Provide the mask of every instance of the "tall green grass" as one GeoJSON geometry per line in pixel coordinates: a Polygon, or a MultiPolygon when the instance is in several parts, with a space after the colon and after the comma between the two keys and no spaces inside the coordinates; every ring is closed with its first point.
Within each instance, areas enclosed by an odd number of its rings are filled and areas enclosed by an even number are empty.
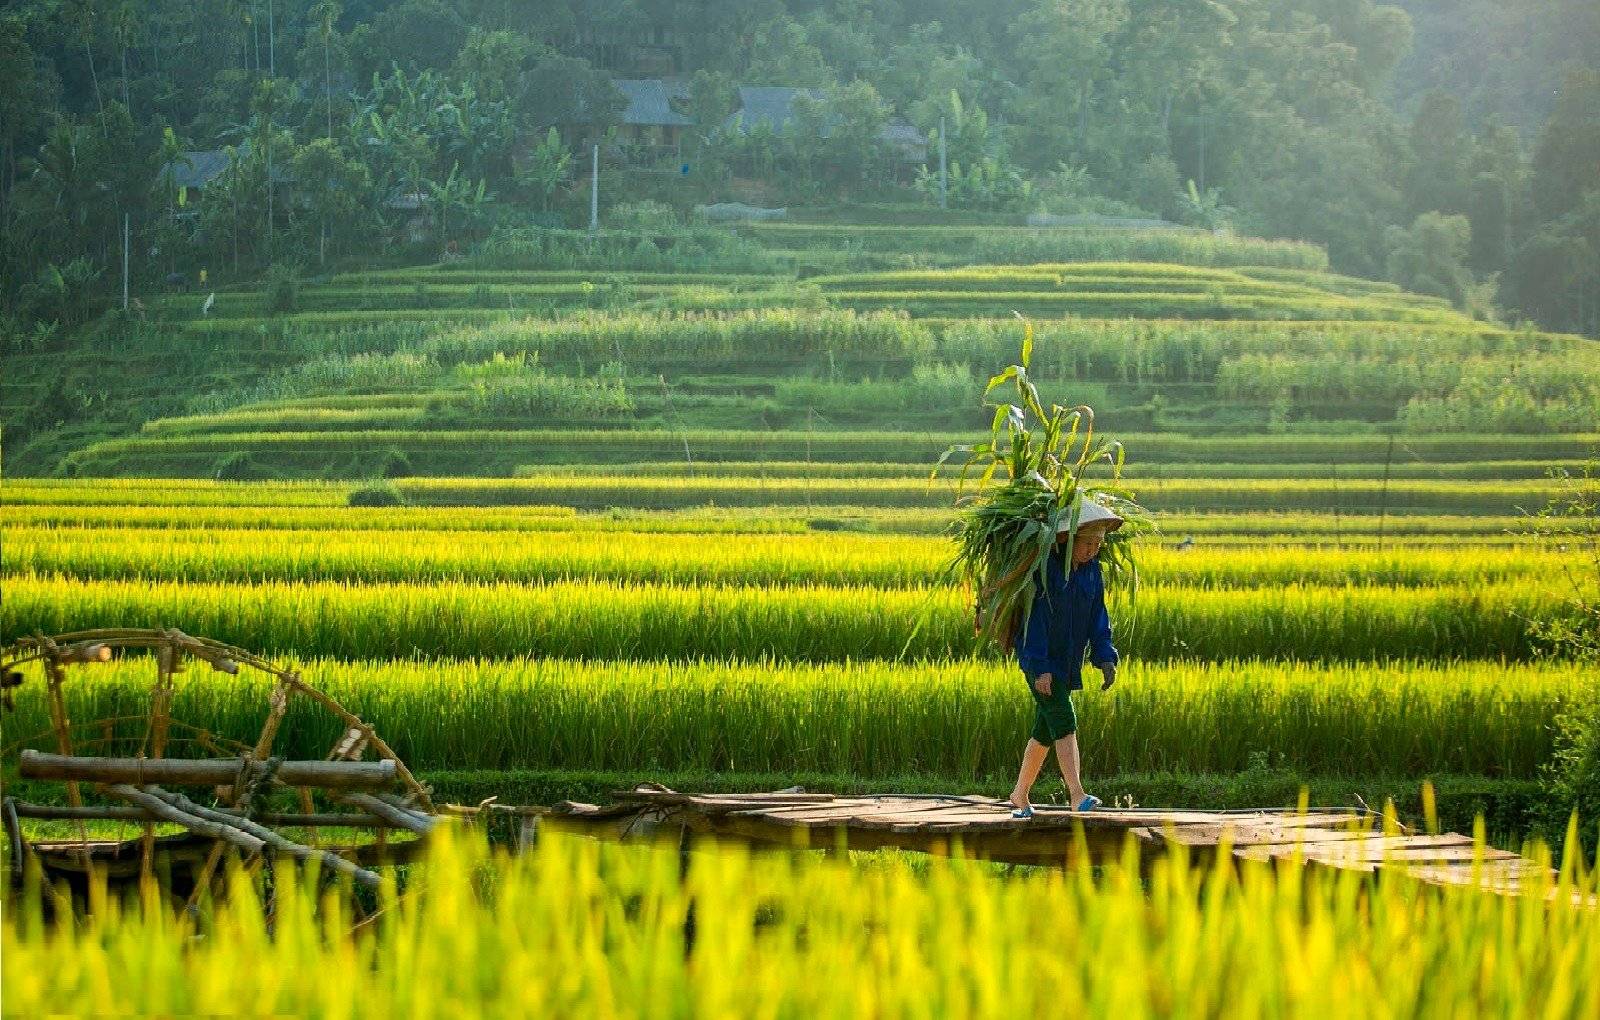
{"type": "MultiPolygon", "coordinates": [[[[607,658],[733,656],[819,661],[906,656],[916,659],[967,655],[973,647],[971,602],[966,593],[848,586],[686,586],[578,581],[538,585],[457,583],[348,585],[330,582],[233,584],[86,580],[17,573],[6,578],[6,598],[0,606],[0,637],[7,641],[36,630],[51,633],[106,626],[171,626],[269,652],[349,658],[427,656],[482,657],[554,656],[607,658]]],[[[1425,588],[1296,585],[1214,590],[1164,583],[1144,585],[1136,618],[1119,613],[1119,647],[1128,655],[1147,659],[1281,657],[1310,661],[1380,661],[1396,658],[1530,658],[1535,652],[1529,621],[1565,618],[1572,608],[1552,598],[1542,578],[1498,583],[1443,584],[1425,588]]]]}
{"type": "MultiPolygon", "coordinates": [[[[952,444],[973,441],[976,433],[695,429],[620,429],[389,430],[294,432],[240,432],[132,437],[100,441],[70,455],[63,461],[68,470],[87,475],[126,474],[151,477],[209,475],[218,457],[246,450],[262,463],[286,469],[323,470],[332,458],[376,454],[397,448],[409,457],[414,469],[446,475],[511,473],[518,466],[536,463],[629,463],[648,460],[723,461],[734,460],[931,461],[952,444]]],[[[1372,463],[1407,456],[1438,462],[1501,459],[1582,460],[1600,445],[1596,434],[1522,436],[1476,435],[1409,437],[1396,441],[1384,436],[1222,435],[1204,438],[1172,434],[1120,435],[1140,456],[1133,469],[1154,464],[1267,463],[1361,464],[1361,474],[1370,476],[1372,463]]],[[[1362,488],[1350,492],[1375,505],[1374,494],[1362,488]]]]}
{"type": "MultiPolygon", "coordinates": [[[[388,529],[327,530],[196,528],[38,528],[12,525],[7,531],[4,570],[9,573],[57,573],[79,578],[238,582],[264,581],[423,582],[449,581],[542,583],[578,579],[681,584],[930,586],[938,583],[952,556],[949,539],[824,532],[805,534],[745,534],[737,539],[709,540],[703,535],[542,528],[517,534],[413,529],[397,544],[388,529]]],[[[1206,588],[1273,587],[1288,584],[1424,587],[1487,583],[1560,574],[1568,556],[1532,542],[1522,548],[1474,550],[1469,556],[1454,548],[1398,550],[1207,546],[1179,551],[1165,543],[1141,549],[1142,572],[1165,583],[1206,588]]],[[[550,516],[541,523],[577,525],[576,517],[550,516]]]]}
{"type": "MultiPolygon", "coordinates": [[[[299,530],[330,532],[398,531],[513,532],[611,532],[707,534],[790,534],[850,532],[880,534],[934,535],[943,533],[952,521],[951,511],[835,506],[740,508],[700,507],[682,510],[617,510],[583,513],[571,507],[344,507],[350,483],[341,483],[331,496],[340,506],[276,506],[266,497],[244,491],[237,507],[215,502],[215,493],[156,490],[124,497],[133,503],[79,504],[69,489],[65,502],[46,501],[0,506],[0,522],[9,527],[299,530]]],[[[1359,549],[1451,545],[1526,545],[1529,520],[1521,516],[1412,515],[1380,517],[1325,513],[1163,514],[1157,519],[1165,533],[1154,540],[1172,543],[1191,537],[1203,546],[1269,545],[1359,549]]]]}
{"type": "MultiPolygon", "coordinates": [[[[302,664],[302,676],[374,725],[412,768],[787,772],[830,772],[868,779],[920,774],[961,782],[989,781],[1012,774],[1032,720],[1032,703],[1020,673],[1005,665],[964,661],[903,664],[859,660],[814,666],[765,661],[681,660],[589,660],[532,658],[494,661],[356,662],[317,660],[302,664]]],[[[1555,718],[1576,695],[1583,669],[1575,664],[1442,663],[1405,661],[1327,667],[1261,659],[1130,664],[1110,693],[1091,690],[1076,697],[1086,772],[1090,777],[1135,772],[1231,773],[1254,768],[1284,768],[1308,774],[1365,778],[1443,773],[1532,778],[1551,754],[1555,718]]],[[[194,669],[178,677],[174,717],[217,734],[249,743],[258,733],[270,691],[266,680],[194,669]]],[[[85,721],[125,714],[147,699],[156,667],[141,655],[103,667],[79,667],[67,688],[69,716],[85,721]]],[[[338,719],[298,702],[281,729],[275,752],[292,757],[321,757],[342,732],[338,719]]],[[[54,747],[42,688],[35,674],[19,692],[18,712],[7,720],[7,743],[37,734],[33,747],[54,747]]]]}
{"type": "Polygon", "coordinates": [[[576,1016],[679,1018],[786,1017],[965,1018],[1072,1011],[1131,1020],[1180,1014],[1249,1016],[1590,1017],[1600,1012],[1600,913],[1584,905],[1597,881],[1570,867],[1554,882],[1543,851],[1513,895],[1428,888],[1393,861],[1382,876],[1220,860],[1206,867],[1179,856],[1142,871],[1134,853],[1100,871],[1045,869],[1005,875],[987,863],[880,855],[859,862],[713,846],[688,856],[667,845],[618,845],[550,835],[523,857],[492,854],[481,839],[447,833],[402,893],[391,882],[379,893],[373,922],[352,935],[356,897],[277,868],[271,909],[243,874],[205,927],[153,897],[146,906],[111,904],[87,925],[45,924],[37,888],[0,925],[0,950],[7,960],[6,1009],[19,1015],[215,1015],[248,1009],[266,1015],[346,1018],[576,1016]]]}
{"type": "Polygon", "coordinates": [[[925,264],[1018,263],[1109,261],[1163,262],[1203,266],[1263,266],[1322,271],[1329,266],[1324,249],[1308,243],[1219,236],[1197,231],[1136,231],[1101,229],[1025,229],[1017,227],[977,227],[752,223],[739,225],[740,234],[774,248],[786,248],[804,254],[810,250],[825,253],[833,249],[914,256],[925,264]]]}

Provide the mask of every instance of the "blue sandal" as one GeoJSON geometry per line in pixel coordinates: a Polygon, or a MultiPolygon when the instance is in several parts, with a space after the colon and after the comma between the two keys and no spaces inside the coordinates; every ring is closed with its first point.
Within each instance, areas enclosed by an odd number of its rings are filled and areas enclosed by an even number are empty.
{"type": "Polygon", "coordinates": [[[1084,799],[1078,804],[1075,810],[1078,812],[1089,812],[1101,807],[1103,803],[1100,798],[1093,795],[1086,795],[1084,799]]]}
{"type": "Polygon", "coordinates": [[[1010,815],[1014,819],[1030,819],[1034,817],[1034,808],[1030,805],[1025,808],[1014,808],[1010,815]]]}

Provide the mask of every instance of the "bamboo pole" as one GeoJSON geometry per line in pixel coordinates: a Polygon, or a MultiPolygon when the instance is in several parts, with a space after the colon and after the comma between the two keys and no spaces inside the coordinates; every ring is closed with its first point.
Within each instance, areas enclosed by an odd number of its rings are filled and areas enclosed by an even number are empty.
{"type": "MultiPolygon", "coordinates": [[[[19,817],[43,820],[97,820],[143,822],[154,817],[139,807],[107,805],[91,805],[76,807],[37,804],[21,801],[14,801],[14,812],[19,817]]],[[[393,827],[389,821],[372,814],[338,813],[303,814],[290,812],[266,812],[252,816],[261,824],[274,826],[315,828],[338,827],[383,829],[393,827]]],[[[232,817],[244,817],[241,813],[230,809],[216,809],[222,814],[232,817]]]]}
{"type": "MultiPolygon", "coordinates": [[[[201,786],[231,784],[249,759],[153,759],[79,757],[49,754],[26,748],[20,755],[20,773],[24,778],[135,784],[166,783],[201,786]]],[[[392,759],[368,762],[318,761],[284,761],[278,769],[275,778],[287,786],[314,786],[338,789],[382,787],[396,778],[396,764],[392,759]]]]}

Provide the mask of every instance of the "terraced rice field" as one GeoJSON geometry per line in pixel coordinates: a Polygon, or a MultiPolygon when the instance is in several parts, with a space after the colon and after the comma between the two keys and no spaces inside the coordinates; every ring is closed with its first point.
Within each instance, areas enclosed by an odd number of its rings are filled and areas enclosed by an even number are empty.
{"type": "MultiPolygon", "coordinates": [[[[1141,544],[1140,586],[1112,591],[1119,683],[1077,695],[1087,785],[1111,801],[1202,809],[1394,802],[1407,822],[1477,831],[1506,847],[1551,831],[1542,779],[1564,718],[1590,704],[1590,669],[1553,653],[1541,629],[1577,618],[1562,579],[1593,522],[1533,520],[1600,451],[1600,376],[1588,341],[1476,322],[1435,300],[1328,273],[1319,249],[1243,239],[915,229],[853,231],[845,247],[822,228],[758,225],[740,231],[767,253],[761,266],[606,270],[599,250],[510,244],[452,265],[303,281],[295,309],[269,316],[264,290],[224,291],[209,318],[175,297],[106,358],[130,397],[124,423],[95,432],[49,431],[24,455],[50,467],[0,485],[0,639],[108,625],[179,627],[288,662],[380,731],[445,801],[599,799],[642,780],[713,790],[965,791],[1005,795],[1032,711],[1016,665],[974,648],[972,594],[946,583],[958,480],[928,471],[945,448],[984,437],[994,410],[978,407],[986,379],[1016,356],[1019,310],[1036,318],[1033,374],[1047,400],[1090,403],[1129,453],[1126,478],[1160,524],[1141,544]],[[192,368],[193,394],[164,389],[174,365],[192,368]]],[[[329,888],[316,905],[292,876],[281,877],[270,936],[247,892],[199,923],[133,908],[44,939],[37,916],[4,925],[8,1008],[43,1015],[101,1002],[180,1014],[244,997],[262,1011],[394,1016],[465,987],[497,1012],[716,1015],[760,980],[776,1015],[979,1015],[1033,1007],[1034,988],[1128,1016],[1295,1010],[1515,1013],[1534,998],[1558,1016],[1595,1014],[1592,916],[1564,906],[1592,882],[1569,853],[1558,905],[1413,887],[1405,882],[1165,863],[1152,872],[1000,874],[980,863],[695,856],[547,840],[515,862],[451,841],[358,939],[342,938],[355,903],[329,888]],[[994,920],[1048,900],[1079,953],[1070,959],[994,920]],[[158,1003],[110,994],[105,976],[133,969],[192,978],[158,1003]],[[315,993],[268,977],[288,969],[328,974],[315,993]],[[42,945],[74,965],[43,982],[42,945]],[[1265,968],[1294,982],[1235,981],[1265,968]],[[1074,985],[1088,967],[1118,979],[1074,985]]],[[[177,678],[174,717],[219,737],[254,740],[267,692],[252,680],[192,667],[177,678]]],[[[66,691],[70,718],[118,716],[147,692],[153,664],[134,655],[94,668],[66,691]]],[[[36,682],[18,689],[5,744],[52,748],[50,714],[36,682]]],[[[322,758],[338,732],[300,704],[284,719],[279,753],[322,758]]],[[[1061,798],[1052,775],[1034,797],[1061,798]]]]}

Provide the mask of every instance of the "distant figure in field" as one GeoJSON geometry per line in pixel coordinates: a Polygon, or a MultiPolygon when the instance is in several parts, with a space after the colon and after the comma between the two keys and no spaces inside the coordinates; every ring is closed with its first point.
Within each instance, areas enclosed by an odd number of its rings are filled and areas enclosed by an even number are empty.
{"type": "Polygon", "coordinates": [[[1086,498],[1080,512],[1078,530],[1068,550],[1064,526],[1047,564],[1045,584],[1035,595],[1032,608],[1017,648],[1019,663],[1035,703],[1034,727],[1023,754],[1017,782],[1009,798],[1015,818],[1032,818],[1030,791],[1053,745],[1074,810],[1094,811],[1103,801],[1086,792],[1081,781],[1077,723],[1071,692],[1083,688],[1081,675],[1085,651],[1103,676],[1102,691],[1114,685],[1119,656],[1112,642],[1112,630],[1104,598],[1104,582],[1098,556],[1106,534],[1122,525],[1122,517],[1086,498]]]}
{"type": "Polygon", "coordinates": [[[1174,547],[1179,551],[1187,551],[1195,546],[1195,542],[1192,536],[1186,536],[1174,547]]]}

